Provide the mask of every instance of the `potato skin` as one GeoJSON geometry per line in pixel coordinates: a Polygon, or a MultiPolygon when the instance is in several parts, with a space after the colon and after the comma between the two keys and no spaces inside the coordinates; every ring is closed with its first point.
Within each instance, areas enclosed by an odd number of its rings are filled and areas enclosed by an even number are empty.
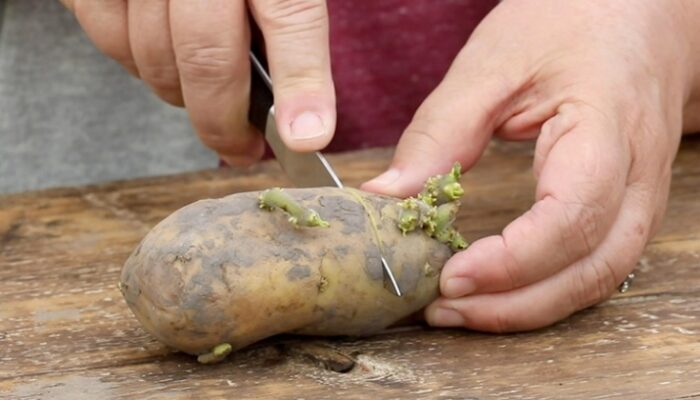
{"type": "Polygon", "coordinates": [[[397,199],[365,193],[353,189],[315,188],[311,189],[285,189],[286,193],[302,204],[317,211],[331,227],[297,228],[287,221],[287,215],[280,210],[268,211],[259,209],[257,192],[240,193],[214,200],[202,200],[178,210],[155,226],[131,255],[123,267],[120,287],[129,306],[147,331],[167,345],[191,354],[202,354],[221,343],[229,343],[238,349],[275,334],[288,333],[319,335],[366,335],[378,332],[424,307],[437,297],[439,272],[453,251],[419,231],[403,236],[396,226],[397,199]],[[397,297],[384,287],[383,272],[372,219],[383,242],[384,253],[404,293],[404,297],[397,297]],[[369,217],[358,196],[373,214],[369,217]]]}

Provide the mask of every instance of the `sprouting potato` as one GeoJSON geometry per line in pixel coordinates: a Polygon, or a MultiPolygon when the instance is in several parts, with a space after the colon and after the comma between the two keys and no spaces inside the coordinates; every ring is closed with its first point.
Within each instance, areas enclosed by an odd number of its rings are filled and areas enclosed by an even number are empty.
{"type": "Polygon", "coordinates": [[[129,306],[146,330],[165,344],[199,357],[200,362],[216,362],[231,352],[273,335],[284,333],[316,335],[369,335],[380,331],[423,308],[438,296],[439,273],[452,252],[467,245],[452,226],[462,189],[458,182],[460,172],[457,164],[449,174],[432,178],[418,197],[401,200],[348,188],[279,189],[235,194],[219,199],[198,201],[175,212],[153,228],[130,256],[123,269],[119,286],[129,306]],[[382,254],[391,267],[404,296],[397,297],[387,288],[381,261],[382,254]]]}

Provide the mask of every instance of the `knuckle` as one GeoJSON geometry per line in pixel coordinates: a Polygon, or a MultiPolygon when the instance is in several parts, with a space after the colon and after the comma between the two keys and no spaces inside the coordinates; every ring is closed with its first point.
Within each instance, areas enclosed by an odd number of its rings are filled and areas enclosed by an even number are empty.
{"type": "Polygon", "coordinates": [[[570,292],[572,297],[571,302],[575,310],[580,310],[599,303],[610,297],[617,285],[617,280],[615,270],[611,262],[604,257],[589,264],[581,264],[577,266],[572,290],[570,292]]]}
{"type": "Polygon", "coordinates": [[[438,160],[442,162],[454,160],[464,160],[466,157],[465,152],[461,150],[461,146],[453,146],[448,143],[444,143],[447,136],[442,134],[447,131],[441,129],[436,125],[432,126],[424,120],[419,120],[415,119],[404,131],[400,138],[397,147],[402,163],[410,163],[420,165],[415,168],[435,168],[435,161],[438,160]]]}
{"type": "MultiPolygon", "coordinates": [[[[517,288],[524,285],[525,278],[523,275],[524,270],[520,262],[516,258],[511,250],[507,237],[509,237],[507,232],[504,232],[503,239],[503,246],[505,250],[506,257],[506,261],[502,266],[504,274],[504,277],[509,288],[517,288]]],[[[527,212],[525,218],[530,218],[527,212]]]]}
{"type": "Polygon", "coordinates": [[[274,34],[288,35],[287,34],[297,35],[324,29],[327,23],[325,1],[321,0],[267,0],[262,2],[257,9],[260,22],[264,29],[274,34]]]}
{"type": "Polygon", "coordinates": [[[302,69],[283,70],[275,81],[275,91],[280,94],[289,93],[300,92],[325,94],[328,90],[326,89],[332,84],[329,80],[325,79],[323,72],[314,68],[308,68],[301,70],[302,69]]]}
{"type": "Polygon", "coordinates": [[[591,291],[586,278],[585,277],[585,272],[581,267],[577,267],[574,279],[572,283],[572,287],[569,292],[571,308],[575,310],[579,310],[587,307],[590,303],[592,298],[596,298],[599,294],[591,291]]]}
{"type": "Polygon", "coordinates": [[[584,255],[590,254],[602,239],[601,230],[601,220],[605,215],[606,207],[602,202],[595,200],[585,200],[581,197],[576,201],[562,201],[549,194],[543,201],[552,201],[557,203],[561,209],[562,221],[562,227],[560,230],[560,239],[561,245],[565,252],[568,260],[575,260],[584,255]]]}
{"type": "Polygon", "coordinates": [[[444,119],[439,117],[439,113],[436,107],[431,104],[431,102],[425,101],[418,109],[415,113],[408,127],[405,129],[400,142],[402,146],[407,146],[409,141],[417,157],[416,160],[429,159],[426,155],[439,155],[445,159],[456,160],[462,160],[466,159],[469,150],[469,146],[457,146],[453,145],[454,139],[460,137],[459,133],[455,127],[444,119]]]}
{"type": "Polygon", "coordinates": [[[413,120],[405,130],[399,141],[399,145],[404,150],[416,155],[411,159],[419,160],[424,159],[426,155],[439,154],[444,154],[445,150],[435,133],[428,120],[416,114],[413,120]]]}
{"type": "Polygon", "coordinates": [[[609,298],[615,289],[618,283],[617,275],[614,267],[608,259],[602,258],[600,262],[593,264],[593,270],[595,277],[595,285],[594,295],[591,297],[589,305],[597,304],[609,298]]]}
{"type": "MultiPolygon", "coordinates": [[[[569,205],[566,209],[567,217],[570,222],[570,236],[576,240],[576,242],[582,244],[581,250],[586,254],[590,254],[598,243],[599,220],[602,216],[603,212],[603,207],[596,203],[577,203],[569,205]]],[[[570,241],[564,238],[564,243],[570,243],[570,241]]]]}
{"type": "Polygon", "coordinates": [[[417,152],[423,151],[429,154],[435,154],[435,152],[440,151],[442,146],[440,142],[430,129],[426,129],[420,124],[412,124],[405,130],[404,134],[412,139],[412,141],[416,147],[417,152]]]}
{"type": "Polygon", "coordinates": [[[664,217],[666,213],[668,205],[669,189],[670,181],[665,181],[660,184],[661,189],[653,209],[652,214],[649,231],[649,239],[657,234],[660,229],[662,225],[664,217]]]}
{"type": "MultiPolygon", "coordinates": [[[[513,97],[514,93],[518,93],[522,85],[522,83],[499,71],[490,71],[477,79],[482,80],[481,84],[482,90],[488,93],[496,100],[496,104],[502,104],[509,99],[513,97]]],[[[483,115],[489,120],[496,120],[500,111],[500,107],[489,107],[486,102],[478,103],[479,108],[477,115],[483,115]]]]}
{"type": "Polygon", "coordinates": [[[490,322],[489,330],[495,333],[507,333],[512,332],[518,330],[518,325],[514,318],[511,314],[499,310],[492,314],[492,318],[490,322]]]}
{"type": "Polygon", "coordinates": [[[246,73],[242,67],[247,65],[245,62],[241,63],[234,59],[231,47],[211,46],[204,46],[200,44],[186,43],[175,46],[178,71],[183,80],[208,81],[218,82],[229,80],[233,77],[242,76],[246,73]]]}
{"type": "Polygon", "coordinates": [[[139,74],[142,80],[148,83],[149,85],[158,90],[179,90],[180,88],[179,75],[176,67],[172,66],[152,65],[144,66],[139,67],[139,74]]]}

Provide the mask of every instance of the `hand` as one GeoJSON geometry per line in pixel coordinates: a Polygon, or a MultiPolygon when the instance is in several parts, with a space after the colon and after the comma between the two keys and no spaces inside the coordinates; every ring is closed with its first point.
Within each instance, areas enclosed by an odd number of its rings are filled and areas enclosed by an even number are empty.
{"type": "MultiPolygon", "coordinates": [[[[156,94],[169,103],[186,107],[195,129],[203,142],[231,164],[244,165],[258,160],[264,152],[264,141],[261,135],[247,123],[250,71],[249,57],[250,37],[246,1],[214,0],[204,2],[195,0],[60,0],[74,13],[87,34],[99,49],[116,60],[151,87],[156,94]]],[[[278,130],[289,147],[299,151],[315,150],[323,147],[331,140],[335,125],[335,99],[330,67],[327,12],[324,0],[302,0],[291,2],[280,0],[249,0],[251,12],[264,35],[271,76],[273,80],[278,130]]]]}
{"type": "MultiPolygon", "coordinates": [[[[671,167],[682,132],[684,107],[690,107],[691,45],[685,28],[693,23],[682,6],[699,8],[691,3],[651,1],[608,1],[564,2],[558,0],[504,1],[484,20],[455,60],[441,85],[424,101],[399,142],[391,169],[362,188],[402,197],[417,192],[426,177],[447,171],[455,159],[468,169],[477,161],[493,134],[507,140],[537,140],[533,169],[537,180],[536,201],[530,210],[506,226],[500,235],[482,238],[451,258],[442,271],[440,286],[442,296],[425,310],[426,320],[434,326],[456,326],[495,332],[520,331],[546,326],[609,297],[634,267],[645,246],[662,219],[669,191],[671,167]]],[[[686,129],[697,128],[698,122],[686,117],[686,129]]]]}

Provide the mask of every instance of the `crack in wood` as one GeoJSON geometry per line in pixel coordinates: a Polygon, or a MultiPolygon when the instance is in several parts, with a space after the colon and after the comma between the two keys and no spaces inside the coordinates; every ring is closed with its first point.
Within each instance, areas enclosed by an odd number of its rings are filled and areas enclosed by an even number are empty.
{"type": "Polygon", "coordinates": [[[352,371],[357,362],[357,354],[348,354],[334,347],[317,343],[308,343],[300,342],[293,345],[284,346],[284,353],[295,356],[300,356],[305,359],[324,369],[340,373],[346,373],[352,371]]]}

